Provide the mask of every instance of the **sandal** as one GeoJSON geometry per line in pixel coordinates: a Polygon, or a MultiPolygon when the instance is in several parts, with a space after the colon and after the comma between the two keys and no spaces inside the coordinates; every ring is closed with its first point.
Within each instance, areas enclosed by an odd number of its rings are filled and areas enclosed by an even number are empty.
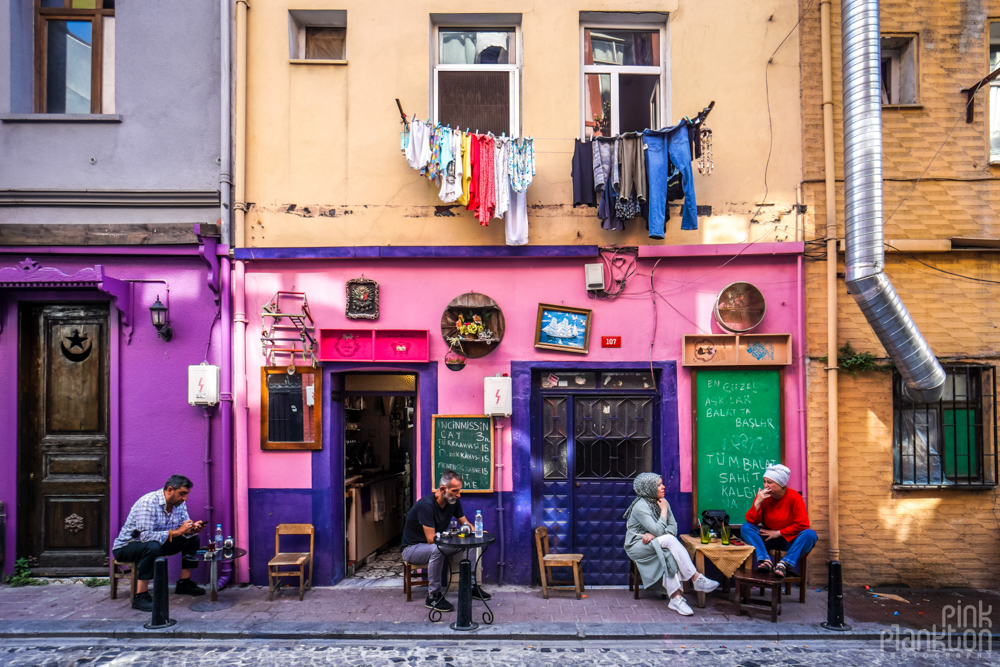
{"type": "Polygon", "coordinates": [[[786,575],[788,566],[784,561],[780,561],[774,568],[774,575],[780,578],[784,578],[786,575]]]}
{"type": "Polygon", "coordinates": [[[762,573],[766,574],[771,572],[773,568],[773,564],[771,560],[767,559],[759,562],[756,569],[758,573],[762,573]]]}

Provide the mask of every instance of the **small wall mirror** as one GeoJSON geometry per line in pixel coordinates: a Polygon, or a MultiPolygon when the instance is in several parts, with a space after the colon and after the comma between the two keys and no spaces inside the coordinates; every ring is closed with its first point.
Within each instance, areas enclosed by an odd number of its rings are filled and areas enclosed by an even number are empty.
{"type": "Polygon", "coordinates": [[[322,450],[321,407],[321,390],[322,378],[320,370],[309,366],[289,367],[262,367],[261,390],[261,450],[322,450]]]}

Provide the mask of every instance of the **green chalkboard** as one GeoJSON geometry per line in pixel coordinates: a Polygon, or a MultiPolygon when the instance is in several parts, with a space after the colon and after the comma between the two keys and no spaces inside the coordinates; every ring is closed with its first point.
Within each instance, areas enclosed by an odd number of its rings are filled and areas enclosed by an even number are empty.
{"type": "Polygon", "coordinates": [[[432,447],[432,475],[431,486],[435,488],[444,470],[453,469],[463,477],[463,493],[493,491],[493,437],[492,418],[486,416],[466,415],[432,415],[433,442],[432,447]]]}
{"type": "Polygon", "coordinates": [[[756,493],[762,486],[762,474],[769,464],[782,461],[783,450],[782,393],[780,369],[757,369],[698,369],[692,379],[694,494],[695,520],[706,509],[722,509],[727,511],[733,524],[742,523],[756,493]]]}

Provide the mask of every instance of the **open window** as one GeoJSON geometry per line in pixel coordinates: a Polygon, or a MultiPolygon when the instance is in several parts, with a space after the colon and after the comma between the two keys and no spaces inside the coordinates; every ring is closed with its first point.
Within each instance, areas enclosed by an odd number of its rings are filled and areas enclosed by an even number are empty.
{"type": "MultiPolygon", "coordinates": [[[[1000,80],[995,79],[990,82],[989,93],[989,121],[990,143],[990,162],[1000,162],[1000,80]]],[[[1000,20],[989,23],[989,73],[995,71],[1000,65],[1000,20]]]]}
{"type": "Polygon", "coordinates": [[[433,114],[435,121],[453,128],[519,137],[519,47],[517,25],[501,25],[459,26],[442,24],[435,27],[435,52],[433,114]]]}
{"type": "Polygon", "coordinates": [[[289,25],[289,58],[294,62],[306,62],[336,64],[346,63],[347,59],[346,45],[347,15],[346,10],[290,10],[288,19],[289,25]]]}
{"type": "Polygon", "coordinates": [[[35,112],[49,114],[106,114],[114,112],[114,22],[115,0],[35,0],[35,112]]]}
{"type": "Polygon", "coordinates": [[[310,366],[262,367],[261,388],[261,450],[322,450],[321,412],[322,378],[320,370],[310,366]]]}
{"type": "Polygon", "coordinates": [[[664,67],[665,15],[655,15],[649,18],[659,17],[661,22],[609,25],[584,22],[582,26],[583,115],[582,124],[584,137],[607,136],[650,128],[658,129],[664,125],[663,116],[665,80],[666,73],[664,67]]]}
{"type": "Polygon", "coordinates": [[[883,105],[912,105],[918,103],[917,35],[882,35],[880,39],[881,55],[881,99],[883,105]]]}

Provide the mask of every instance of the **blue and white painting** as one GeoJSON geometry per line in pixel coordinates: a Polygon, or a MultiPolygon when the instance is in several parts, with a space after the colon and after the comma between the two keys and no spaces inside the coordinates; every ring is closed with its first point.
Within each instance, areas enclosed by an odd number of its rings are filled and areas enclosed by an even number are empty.
{"type": "Polygon", "coordinates": [[[586,332],[587,314],[583,313],[571,313],[563,311],[545,309],[542,313],[539,343],[549,345],[564,347],[574,349],[584,349],[586,332]]]}

